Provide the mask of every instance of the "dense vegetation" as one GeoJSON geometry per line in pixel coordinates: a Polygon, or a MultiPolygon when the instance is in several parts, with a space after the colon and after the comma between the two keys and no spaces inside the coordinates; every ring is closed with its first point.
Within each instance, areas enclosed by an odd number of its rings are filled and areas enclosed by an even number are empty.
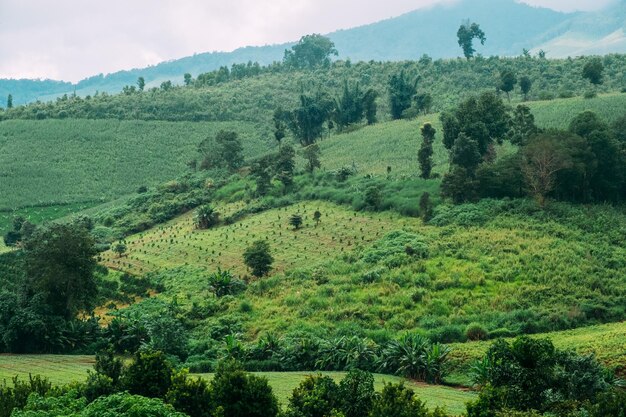
{"type": "Polygon", "coordinates": [[[375,395],[370,372],[383,372],[433,384],[444,383],[452,370],[455,382],[471,380],[481,395],[466,408],[469,416],[552,414],[620,415],[624,393],[615,388],[625,355],[586,355],[556,350],[550,341],[526,336],[621,321],[626,317],[626,151],[624,97],[620,92],[624,55],[555,61],[527,56],[513,59],[473,58],[473,41],[485,37],[478,25],[462,25],[457,36],[468,60],[411,62],[398,64],[331,62],[335,45],[320,35],[307,36],[286,53],[283,63],[265,67],[251,64],[186,78],[186,88],[164,82],[160,89],[145,91],[143,82],[114,96],[74,97],[9,109],[2,114],[0,145],[21,158],[6,161],[7,209],[84,204],[95,208],[41,226],[27,216],[7,217],[3,241],[12,250],[0,255],[0,353],[101,353],[87,384],[54,390],[42,379],[1,389],[11,408],[95,416],[104,406],[121,413],[133,404],[157,415],[176,415],[174,409],[195,416],[277,415],[280,409],[267,381],[243,371],[351,371],[340,384],[322,376],[308,378],[294,391],[284,414],[291,416],[444,416],[445,410],[429,410],[405,387],[391,384],[375,395]],[[495,340],[479,363],[458,365],[449,343],[495,340]],[[567,97],[587,91],[584,98],[518,104],[532,97],[549,98],[547,91],[567,97]],[[180,364],[194,372],[217,372],[210,384],[187,376],[180,364]],[[61,146],[69,137],[76,142],[68,162],[61,162],[61,146]],[[519,75],[521,87],[514,104],[511,95],[519,75]],[[107,133],[83,133],[83,129],[104,128],[107,133]],[[126,365],[118,355],[134,356],[126,365]],[[37,142],[44,135],[51,147],[37,142]],[[125,162],[112,168],[116,156],[125,162]],[[32,171],[26,161],[42,167],[32,171]]]}

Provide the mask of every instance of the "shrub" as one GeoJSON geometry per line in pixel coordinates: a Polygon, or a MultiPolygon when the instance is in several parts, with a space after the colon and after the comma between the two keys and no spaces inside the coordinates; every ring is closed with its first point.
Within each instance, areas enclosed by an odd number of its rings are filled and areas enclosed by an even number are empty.
{"type": "Polygon", "coordinates": [[[165,398],[167,403],[171,404],[175,409],[184,413],[192,417],[212,417],[212,410],[211,393],[207,382],[201,378],[189,378],[187,370],[182,370],[173,373],[171,380],[171,386],[168,391],[165,398]]]}
{"type": "Polygon", "coordinates": [[[221,415],[232,417],[275,417],[279,410],[278,403],[266,378],[258,377],[247,373],[237,364],[231,362],[220,364],[216,373],[210,385],[213,396],[214,405],[221,415]]]}
{"type": "Polygon", "coordinates": [[[270,252],[269,244],[263,240],[259,240],[246,249],[243,255],[245,264],[251,269],[254,276],[261,277],[267,274],[271,271],[271,266],[274,260],[274,259],[270,252]]]}
{"type": "Polygon", "coordinates": [[[337,408],[339,403],[338,392],[338,387],[331,377],[319,375],[314,376],[310,375],[305,378],[293,392],[290,398],[287,415],[296,417],[324,417],[330,415],[333,409],[337,408]]]}
{"type": "Polygon", "coordinates": [[[382,392],[375,397],[372,408],[368,417],[427,417],[429,413],[424,403],[416,398],[414,391],[406,387],[402,384],[385,384],[382,392]]]}
{"type": "Polygon", "coordinates": [[[153,398],[164,398],[171,385],[171,378],[173,371],[172,365],[170,363],[162,352],[138,352],[135,357],[133,362],[124,373],[122,381],[125,388],[132,394],[153,398]]]}
{"type": "Polygon", "coordinates": [[[374,379],[373,374],[359,370],[354,370],[349,372],[339,384],[338,393],[340,408],[345,417],[360,417],[368,415],[373,403],[375,394],[374,387],[374,379]]]}
{"type": "Polygon", "coordinates": [[[465,335],[468,340],[473,341],[477,341],[484,340],[488,339],[489,335],[488,331],[481,325],[477,323],[472,323],[467,326],[465,331],[465,335]]]}

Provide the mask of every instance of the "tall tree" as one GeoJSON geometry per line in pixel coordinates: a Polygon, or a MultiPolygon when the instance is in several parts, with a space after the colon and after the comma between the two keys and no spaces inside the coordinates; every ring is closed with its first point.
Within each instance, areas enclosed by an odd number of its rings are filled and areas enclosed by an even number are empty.
{"type": "Polygon", "coordinates": [[[464,57],[469,60],[474,56],[475,50],[473,44],[474,39],[480,40],[481,44],[484,45],[486,41],[485,33],[481,30],[479,25],[475,23],[471,23],[468,21],[462,24],[457,32],[458,42],[459,46],[463,49],[464,57]]]}
{"type": "Polygon", "coordinates": [[[521,92],[523,97],[523,100],[526,101],[528,100],[528,95],[532,88],[532,80],[527,76],[522,76],[519,81],[520,87],[521,92]]]}
{"type": "Polygon", "coordinates": [[[189,73],[185,73],[184,76],[184,82],[185,86],[189,86],[193,83],[193,79],[191,74],[189,73]]]}
{"type": "Polygon", "coordinates": [[[587,79],[595,86],[599,85],[603,83],[603,76],[604,66],[600,58],[593,58],[584,65],[582,74],[583,78],[587,79]]]}
{"type": "Polygon", "coordinates": [[[318,34],[313,34],[302,37],[298,43],[289,50],[285,51],[283,62],[288,67],[296,69],[311,69],[323,66],[329,66],[331,61],[331,56],[337,56],[338,52],[335,48],[335,44],[328,38],[318,34]]]}
{"type": "Polygon", "coordinates": [[[303,149],[303,155],[307,162],[306,169],[309,173],[313,173],[315,169],[321,167],[320,158],[320,153],[321,153],[319,145],[315,144],[311,145],[303,149]]]}
{"type": "Polygon", "coordinates": [[[525,145],[528,141],[531,138],[540,132],[540,130],[536,125],[534,116],[531,112],[530,108],[524,105],[518,105],[513,112],[510,122],[510,128],[507,135],[511,143],[521,146],[525,145]]]}
{"type": "Polygon", "coordinates": [[[510,102],[510,93],[514,88],[517,83],[517,78],[514,72],[510,69],[506,69],[500,72],[499,89],[507,94],[508,101],[510,102]]]}
{"type": "Polygon", "coordinates": [[[295,152],[294,148],[290,145],[286,145],[281,147],[276,157],[276,163],[275,167],[277,179],[283,183],[285,187],[290,187],[293,183],[293,178],[295,166],[295,152]]]}
{"type": "Polygon", "coordinates": [[[433,165],[432,157],[433,153],[433,147],[436,131],[429,122],[421,127],[422,143],[418,155],[418,159],[420,167],[420,176],[425,179],[429,179],[431,177],[433,165]]]}
{"type": "Polygon", "coordinates": [[[392,75],[389,81],[389,93],[392,119],[396,120],[402,118],[404,111],[410,108],[417,89],[417,80],[411,81],[408,75],[407,75],[404,70],[399,73],[392,75]]]}
{"type": "Polygon", "coordinates": [[[278,143],[279,147],[281,146],[282,142],[286,135],[286,130],[287,126],[286,122],[289,116],[283,109],[279,107],[279,108],[275,109],[273,116],[274,131],[274,135],[275,139],[278,143]]]}
{"type": "Polygon", "coordinates": [[[52,224],[47,227],[37,230],[24,244],[24,250],[26,270],[26,286],[28,295],[40,294],[53,315],[61,316],[67,319],[71,319],[80,311],[90,311],[95,305],[97,294],[97,288],[94,273],[97,264],[94,257],[97,253],[93,239],[87,229],[75,225],[63,224],[52,224]]]}
{"type": "Polygon", "coordinates": [[[7,98],[7,109],[9,109],[13,108],[13,98],[11,94],[9,94],[7,98]]]}
{"type": "Polygon", "coordinates": [[[370,88],[365,94],[363,99],[363,103],[365,110],[365,114],[366,120],[368,125],[374,125],[377,121],[377,105],[376,101],[378,97],[378,92],[370,88]]]}
{"type": "Polygon", "coordinates": [[[201,155],[203,159],[200,165],[201,169],[226,168],[233,171],[241,167],[244,161],[243,153],[243,149],[237,133],[233,131],[220,130],[216,135],[215,139],[209,138],[204,139],[198,146],[198,151],[201,155]]]}
{"type": "Polygon", "coordinates": [[[137,84],[139,91],[144,91],[145,85],[145,81],[144,77],[140,76],[137,80],[137,84]]]}
{"type": "Polygon", "coordinates": [[[290,113],[289,122],[289,127],[302,146],[308,146],[315,143],[321,136],[324,130],[324,124],[329,118],[332,102],[324,95],[319,93],[315,96],[310,96],[303,93],[300,97],[300,106],[290,113]]]}

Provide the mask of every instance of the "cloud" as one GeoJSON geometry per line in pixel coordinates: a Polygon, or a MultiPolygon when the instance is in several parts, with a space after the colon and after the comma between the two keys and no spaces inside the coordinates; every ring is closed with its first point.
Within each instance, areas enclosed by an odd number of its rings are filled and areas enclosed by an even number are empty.
{"type": "MultiPolygon", "coordinates": [[[[208,51],[228,51],[247,45],[260,45],[292,41],[307,33],[327,33],[338,29],[352,27],[399,15],[417,8],[451,0],[255,0],[103,0],[0,0],[0,78],[49,78],[76,81],[91,75],[151,65],[167,60],[208,51]]],[[[598,4],[604,0],[523,0],[528,3],[546,5],[557,8],[598,4]]]]}

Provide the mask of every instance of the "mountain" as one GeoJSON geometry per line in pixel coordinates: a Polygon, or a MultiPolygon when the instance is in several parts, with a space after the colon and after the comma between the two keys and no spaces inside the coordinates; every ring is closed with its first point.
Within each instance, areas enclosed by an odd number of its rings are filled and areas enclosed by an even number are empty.
{"type": "MultiPolygon", "coordinates": [[[[513,0],[462,0],[451,5],[440,5],[416,10],[398,17],[351,29],[338,31],[328,35],[335,43],[340,53],[340,59],[390,61],[417,59],[424,54],[437,58],[452,58],[461,55],[455,34],[459,26],[466,18],[479,23],[487,35],[487,43],[477,48],[479,53],[486,55],[517,56],[525,48],[536,52],[542,48],[552,58],[580,55],[626,52],[626,0],[622,0],[603,11],[593,12],[562,13],[550,9],[533,7],[513,0]]],[[[216,52],[199,54],[141,69],[136,69],[91,77],[74,84],[44,80],[0,80],[0,98],[12,93],[15,105],[37,100],[50,100],[65,93],[92,94],[96,92],[119,92],[124,85],[134,84],[140,75],[146,79],[148,87],[157,86],[164,80],[182,83],[182,75],[187,72],[194,75],[237,63],[252,61],[265,65],[281,60],[285,50],[293,44],[288,44],[241,48],[231,52],[216,52]]]]}

